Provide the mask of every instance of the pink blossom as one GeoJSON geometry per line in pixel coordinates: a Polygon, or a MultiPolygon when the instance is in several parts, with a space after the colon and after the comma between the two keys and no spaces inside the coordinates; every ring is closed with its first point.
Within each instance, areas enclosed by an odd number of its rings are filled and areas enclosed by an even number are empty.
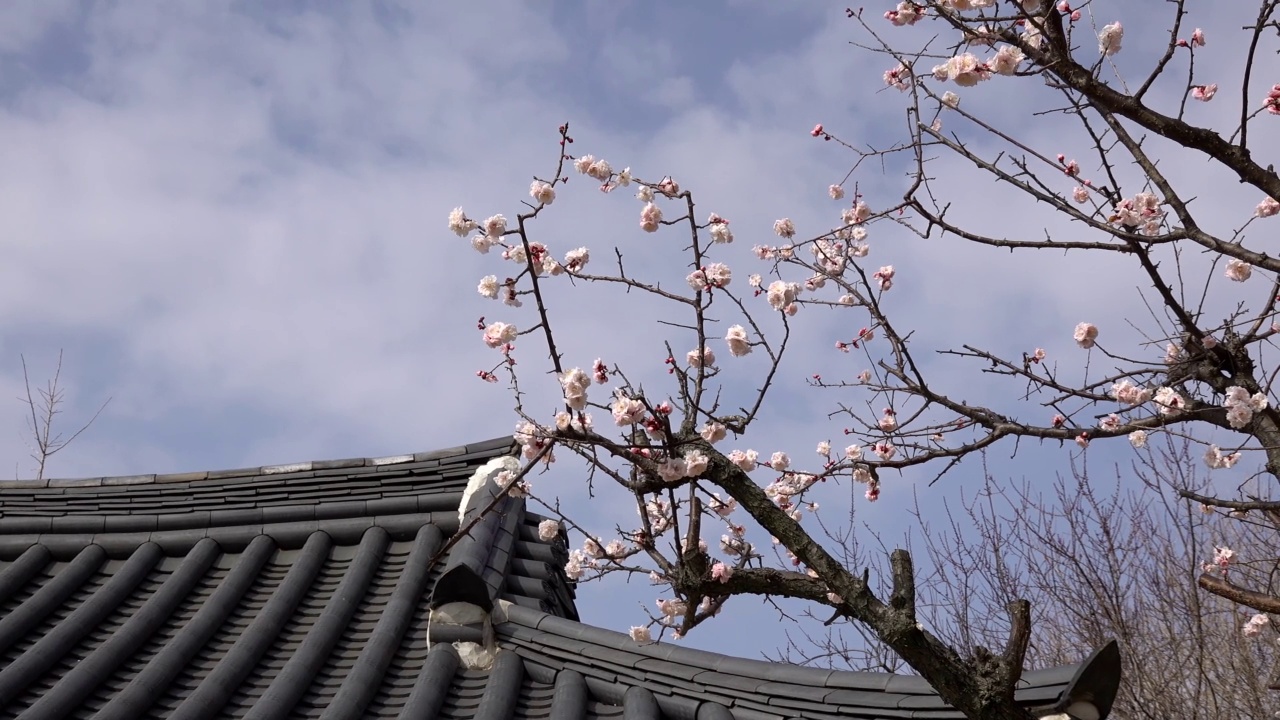
{"type": "Polygon", "coordinates": [[[896,453],[896,449],[895,446],[888,442],[877,442],[873,448],[873,452],[883,461],[888,461],[892,459],[896,453]]]}
{"type": "Polygon", "coordinates": [[[783,452],[776,452],[772,454],[769,463],[770,467],[779,472],[786,470],[790,465],[790,461],[788,455],[783,452]]]}
{"type": "Polygon", "coordinates": [[[792,238],[796,232],[794,224],[789,218],[783,218],[776,221],[773,226],[774,232],[779,236],[786,239],[792,238]]]}
{"type": "Polygon", "coordinates": [[[863,456],[863,448],[860,446],[855,444],[845,447],[844,454],[848,460],[855,461],[861,460],[863,456]]]}
{"type": "Polygon", "coordinates": [[[1073,338],[1079,347],[1086,349],[1091,349],[1095,345],[1098,334],[1098,328],[1091,323],[1081,322],[1076,327],[1073,334],[1073,338]]]}
{"type": "Polygon", "coordinates": [[[658,472],[661,479],[667,482],[676,482],[688,476],[687,466],[683,458],[671,458],[658,465],[658,472]]]}
{"type": "Polygon", "coordinates": [[[895,270],[891,264],[880,268],[877,272],[873,274],[873,279],[879,280],[879,286],[881,291],[887,291],[892,287],[895,270]]]}
{"type": "Polygon", "coordinates": [[[650,629],[644,626],[632,626],[629,631],[629,635],[632,641],[639,643],[646,644],[652,643],[653,641],[650,629]]]}
{"type": "Polygon", "coordinates": [[[1254,215],[1259,218],[1264,218],[1274,216],[1280,212],[1280,203],[1275,199],[1270,197],[1266,197],[1255,207],[1254,215]]]}
{"type": "Polygon", "coordinates": [[[897,27],[914,25],[922,17],[926,10],[924,7],[909,1],[903,1],[898,4],[897,8],[886,12],[884,17],[897,27]]]}
{"type": "Polygon", "coordinates": [[[1198,46],[1202,47],[1206,44],[1203,30],[1200,28],[1196,28],[1193,33],[1190,41],[1192,46],[1198,46]]]}
{"type": "Polygon", "coordinates": [[[1225,571],[1234,558],[1236,554],[1234,550],[1228,547],[1219,547],[1215,546],[1215,552],[1213,564],[1225,571]]]}
{"type": "Polygon", "coordinates": [[[581,368],[572,368],[561,376],[560,381],[563,389],[565,402],[571,409],[579,412],[585,409],[587,401],[586,393],[591,383],[591,378],[581,368]]]}
{"type": "Polygon", "coordinates": [[[1120,22],[1116,22],[1105,26],[1098,35],[1100,52],[1106,56],[1110,56],[1114,55],[1120,51],[1123,38],[1123,28],[1120,22]]]}
{"type": "Polygon", "coordinates": [[[1109,432],[1113,432],[1119,428],[1121,424],[1121,419],[1115,413],[1111,413],[1099,422],[1099,427],[1103,430],[1109,432]]]}
{"type": "Polygon", "coordinates": [[[729,225],[729,221],[713,213],[708,220],[709,232],[714,243],[727,244],[732,243],[734,237],[729,225]]]}
{"type": "Polygon", "coordinates": [[[490,217],[484,221],[484,227],[486,236],[490,238],[498,238],[502,236],[506,233],[507,220],[502,214],[497,214],[490,217]]]}
{"type": "Polygon", "coordinates": [[[449,229],[460,237],[464,237],[478,227],[476,222],[467,217],[461,207],[456,207],[450,212],[448,220],[449,229]]]}
{"type": "Polygon", "coordinates": [[[730,462],[744,471],[750,471],[755,469],[758,463],[758,453],[754,450],[740,451],[742,450],[734,450],[726,457],[730,462]]]}
{"type": "Polygon", "coordinates": [[[1127,379],[1124,379],[1119,382],[1113,384],[1109,394],[1119,402],[1129,405],[1140,405],[1150,400],[1153,395],[1153,391],[1135,385],[1127,379]]]}
{"type": "Polygon", "coordinates": [[[557,537],[561,530],[561,526],[559,522],[555,520],[548,519],[540,522],[538,526],[538,538],[544,542],[551,542],[557,537]]]}
{"type": "Polygon", "coordinates": [[[1081,432],[1075,439],[1076,444],[1082,448],[1086,448],[1089,444],[1090,440],[1089,436],[1087,432],[1081,432]]]}
{"type": "Polygon", "coordinates": [[[811,131],[811,136],[816,137],[823,135],[824,133],[823,124],[816,124],[811,131]]]}
{"type": "Polygon", "coordinates": [[[1270,620],[1268,616],[1264,614],[1254,614],[1242,627],[1242,634],[1246,637],[1253,637],[1261,633],[1263,627],[1270,624],[1270,620]]]}
{"type": "Polygon", "coordinates": [[[726,565],[722,562],[717,562],[712,566],[711,573],[712,579],[723,583],[727,583],[735,570],[731,567],[726,565]]]}
{"type": "Polygon", "coordinates": [[[727,434],[727,429],[723,424],[715,422],[708,422],[700,429],[699,433],[702,438],[708,442],[714,444],[724,439],[727,434]]]}
{"type": "Polygon", "coordinates": [[[659,599],[655,602],[659,610],[666,618],[671,619],[685,615],[687,611],[687,604],[683,601],[672,599],[659,599]]]}
{"type": "Polygon", "coordinates": [[[700,351],[695,349],[688,352],[686,356],[687,364],[691,367],[696,368],[709,367],[715,364],[715,356],[713,351],[708,347],[704,346],[700,351]]]}
{"type": "Polygon", "coordinates": [[[1158,406],[1159,412],[1163,415],[1172,415],[1185,409],[1186,405],[1186,400],[1176,391],[1172,388],[1166,386],[1158,388],[1154,395],[1154,401],[1158,406]]]}
{"type": "Polygon", "coordinates": [[[496,299],[499,291],[499,287],[496,276],[489,275],[481,279],[477,287],[478,292],[483,296],[492,299],[496,299]]]}
{"type": "Polygon", "coordinates": [[[490,325],[486,328],[483,337],[485,344],[492,348],[499,348],[515,340],[518,334],[515,326],[507,323],[498,322],[490,325]]]}
{"type": "Polygon", "coordinates": [[[686,452],[683,459],[685,464],[687,477],[697,477],[706,472],[709,462],[708,457],[702,452],[695,450],[691,450],[686,452]]]}
{"type": "Polygon", "coordinates": [[[785,310],[786,307],[794,302],[800,290],[800,286],[796,283],[790,283],[779,280],[771,283],[767,290],[767,299],[770,306],[776,310],[785,310]]]}
{"type": "Polygon", "coordinates": [[[577,273],[581,271],[589,261],[590,257],[589,250],[583,246],[570,251],[565,255],[564,268],[571,273],[577,273]]]}
{"type": "Polygon", "coordinates": [[[1218,88],[1217,84],[1193,86],[1191,95],[1193,99],[1204,102],[1210,101],[1214,96],[1218,88]]]}
{"type": "Polygon", "coordinates": [[[1075,202],[1081,204],[1087,202],[1089,195],[1088,190],[1082,186],[1078,186],[1073,189],[1072,197],[1075,202]]]}
{"type": "Polygon", "coordinates": [[[1143,430],[1136,430],[1128,434],[1128,438],[1132,446],[1139,449],[1145,447],[1148,439],[1148,433],[1143,430]]]}
{"type": "Polygon", "coordinates": [[[941,97],[941,104],[946,107],[952,109],[956,109],[958,106],[961,98],[955,93],[951,91],[945,91],[941,97]]]}
{"type": "Polygon", "coordinates": [[[742,357],[751,352],[752,348],[745,329],[740,325],[735,325],[728,328],[725,338],[731,354],[736,357],[742,357]]]}
{"type": "Polygon", "coordinates": [[[530,196],[537,202],[544,205],[549,205],[554,202],[556,195],[554,188],[548,183],[541,181],[533,181],[530,187],[530,196]]]}
{"type": "Polygon", "coordinates": [[[1210,469],[1230,469],[1241,457],[1241,453],[1237,452],[1229,454],[1223,454],[1219,447],[1212,444],[1205,454],[1204,459],[1206,466],[1210,469]]]}
{"type": "Polygon", "coordinates": [[[647,202],[645,206],[642,210],[640,224],[641,228],[647,232],[656,232],[663,218],[662,210],[652,202],[647,202]]]}
{"type": "Polygon", "coordinates": [[[1018,65],[1025,59],[1025,55],[1018,47],[1010,45],[1004,45],[989,62],[990,69],[997,74],[1009,76],[1016,74],[1018,65]]]}
{"type": "Polygon", "coordinates": [[[898,65],[885,71],[882,77],[886,86],[893,87],[902,91],[909,89],[909,82],[912,76],[910,67],[900,62],[898,65]]]}
{"type": "Polygon", "coordinates": [[[845,192],[842,186],[833,184],[829,186],[828,191],[829,196],[834,200],[840,200],[845,196],[845,192]]]}
{"type": "Polygon", "coordinates": [[[1226,265],[1225,276],[1229,279],[1236,282],[1242,282],[1246,281],[1251,277],[1252,271],[1252,267],[1248,264],[1236,258],[1232,258],[1227,261],[1226,265]]]}
{"type": "MultiPolygon", "coordinates": [[[[971,53],[965,53],[949,58],[943,66],[946,77],[960,87],[971,87],[990,77],[991,69],[971,53]]],[[[936,67],[934,71],[935,76],[939,73],[936,67]]]]}
{"type": "Polygon", "coordinates": [[[611,406],[612,415],[617,426],[633,425],[642,420],[645,413],[645,406],[641,400],[628,397],[618,391],[611,406]]]}

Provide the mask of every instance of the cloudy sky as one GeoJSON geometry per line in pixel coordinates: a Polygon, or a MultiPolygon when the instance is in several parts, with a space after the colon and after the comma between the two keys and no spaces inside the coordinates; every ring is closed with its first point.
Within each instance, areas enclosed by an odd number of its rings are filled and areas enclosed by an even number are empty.
{"type": "MultiPolygon", "coordinates": [[[[741,0],[656,5],[634,2],[338,3],[96,2],[23,0],[6,3],[0,32],[0,223],[6,254],[0,266],[0,398],[22,394],[21,354],[39,380],[64,349],[65,431],[112,399],[92,429],[50,464],[55,477],[165,472],[426,450],[502,435],[515,427],[508,393],[473,377],[495,359],[475,332],[477,317],[531,323],[474,293],[478,278],[504,269],[447,232],[444,217],[459,204],[474,217],[520,212],[531,178],[554,172],[557,125],[571,123],[575,153],[594,153],[650,179],[670,174],[695,193],[700,210],[730,217],[741,246],[725,259],[745,263],[750,245],[770,241],[773,219],[792,216],[803,235],[826,231],[839,215],[825,188],[843,179],[853,157],[808,136],[817,121],[854,143],[885,144],[904,127],[903,100],[879,81],[888,62],[848,44],[859,37],[839,5],[741,0]]],[[[1019,256],[915,239],[889,229],[871,240],[879,261],[899,267],[896,311],[930,349],[972,342],[1014,357],[1039,345],[1074,368],[1082,362],[1069,337],[1075,323],[1141,309],[1133,268],[1096,258],[1019,256]]],[[[576,177],[535,231],[556,253],[585,244],[602,263],[618,245],[635,268],[672,283],[683,277],[678,237],[639,233],[636,202],[625,192],[605,197],[576,177]]],[[[625,296],[565,293],[554,300],[567,363],[632,360],[636,376],[662,382],[663,340],[688,341],[656,323],[664,307],[625,296]]],[[[854,332],[863,318],[815,312],[796,340],[811,343],[785,370],[757,448],[808,458],[816,441],[840,433],[824,416],[838,400],[805,387],[811,373],[857,373],[866,361],[833,354],[831,343],[854,332]]],[[[944,157],[958,212],[1011,233],[1040,233],[1051,224],[1036,209],[944,157]]],[[[774,648],[782,638],[770,609],[745,607],[689,643],[750,654],[774,648]]],[[[1228,229],[1239,225],[1260,198],[1236,193],[1193,160],[1178,157],[1228,229]]],[[[29,477],[22,404],[0,411],[0,456],[15,476],[29,477]]],[[[889,488],[873,526],[891,538],[901,535],[920,472],[889,488]]],[[[1042,152],[1087,156],[1088,146],[1049,116],[1020,129],[1042,152]]],[[[901,176],[868,171],[856,178],[874,207],[901,197],[901,176]]],[[[976,91],[963,102],[995,111],[1015,107],[1025,86],[1008,83],[976,91]]],[[[533,406],[554,410],[554,384],[538,377],[538,347],[523,343],[533,406]]],[[[936,368],[961,393],[1009,392],[953,362],[936,368]]],[[[1221,23],[1221,55],[1201,61],[1228,81],[1240,66],[1225,21],[1205,16],[1193,24],[1221,23]]],[[[1007,470],[1053,476],[1072,450],[1053,447],[1007,470]]],[[[564,472],[538,481],[540,493],[580,503],[583,483],[564,472]]],[[[1131,33],[1119,62],[1142,68],[1162,39],[1131,33]]],[[[650,588],[586,590],[586,597],[652,601],[650,588]]],[[[619,629],[639,620],[639,608],[588,616],[619,629]]],[[[1114,8],[1125,21],[1164,6],[1153,1],[1114,8]]],[[[731,395],[760,381],[745,370],[727,386],[731,395]]],[[[599,502],[621,519],[625,502],[606,497],[599,502]]],[[[944,481],[954,486],[978,477],[973,469],[944,481]]],[[[1217,106],[1192,107],[1209,123],[1217,106]]],[[[1179,87],[1156,87],[1172,99],[1179,87]]]]}

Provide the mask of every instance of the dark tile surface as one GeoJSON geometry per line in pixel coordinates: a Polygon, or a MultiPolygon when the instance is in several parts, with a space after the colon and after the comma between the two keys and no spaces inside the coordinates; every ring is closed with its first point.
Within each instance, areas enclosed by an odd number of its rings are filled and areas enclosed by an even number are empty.
{"type": "MultiPolygon", "coordinates": [[[[508,438],[446,450],[383,458],[317,461],[224,471],[32,482],[0,482],[0,718],[132,720],[143,718],[404,718],[666,718],[696,720],[811,718],[959,718],[918,678],[781,666],[666,645],[642,647],[624,635],[578,623],[573,584],[561,572],[567,553],[562,536],[547,544],[536,536],[540,518],[509,497],[459,538],[458,508],[468,479],[482,464],[515,451],[508,438]],[[493,621],[453,625],[431,617],[432,607],[462,601],[492,610],[493,621]],[[493,663],[486,668],[469,667],[455,641],[487,643],[493,663]]],[[[1062,708],[1071,698],[1094,697],[1108,707],[1118,681],[1118,657],[1111,646],[1077,666],[1027,673],[1018,697],[1028,708],[1062,708]]],[[[495,498],[492,484],[471,499],[468,521],[495,498]]]]}

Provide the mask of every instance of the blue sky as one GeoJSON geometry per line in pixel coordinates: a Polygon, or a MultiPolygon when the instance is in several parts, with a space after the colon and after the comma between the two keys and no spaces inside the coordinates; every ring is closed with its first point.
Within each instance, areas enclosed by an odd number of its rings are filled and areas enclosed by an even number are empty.
{"type": "MultiPolygon", "coordinates": [[[[854,33],[840,5],[738,1],[658,4],[634,2],[338,3],[87,2],[26,0],[7,4],[0,33],[0,223],[7,252],[0,269],[0,398],[21,394],[21,352],[38,379],[65,348],[66,428],[113,397],[96,426],[50,464],[56,477],[163,472],[417,451],[506,434],[515,426],[507,393],[473,378],[494,356],[476,339],[475,318],[505,319],[502,310],[475,295],[475,281],[496,269],[444,228],[448,209],[462,204],[473,217],[517,213],[532,175],[552,172],[557,125],[571,122],[577,152],[591,152],[652,179],[668,174],[695,191],[701,210],[730,217],[739,239],[732,261],[742,260],[753,243],[770,242],[773,219],[790,215],[805,234],[826,231],[839,211],[824,191],[843,177],[851,159],[807,135],[815,122],[860,142],[882,142],[902,128],[901,102],[878,79],[888,63],[849,46],[854,33]]],[[[920,344],[933,348],[973,342],[1012,356],[1040,345],[1067,364],[1080,358],[1069,337],[1076,322],[1135,310],[1134,269],[1082,257],[1010,256],[956,245],[931,246],[891,231],[874,239],[877,257],[900,268],[894,312],[929,331],[920,344]]],[[[795,359],[755,440],[742,443],[808,460],[818,439],[840,440],[825,416],[834,401],[805,387],[808,374],[858,371],[828,349],[854,320],[816,312],[797,337],[819,349],[795,359]]],[[[601,259],[616,241],[642,269],[677,283],[686,271],[648,250],[658,241],[635,229],[636,202],[624,194],[605,198],[576,178],[535,231],[557,251],[588,244],[601,259]]],[[[569,363],[654,356],[634,372],[662,383],[660,307],[575,301],[566,293],[557,308],[569,363]]],[[[782,642],[776,615],[748,598],[733,615],[691,636],[689,644],[751,654],[782,642]]],[[[1011,231],[1040,232],[1047,222],[984,181],[953,185],[961,211],[989,221],[993,202],[1011,231]]],[[[930,474],[913,473],[887,485],[881,506],[859,517],[891,541],[907,528],[911,489],[930,474]]],[[[622,520],[631,512],[619,498],[585,507],[580,479],[564,470],[539,482],[538,491],[622,520]]],[[[15,401],[0,416],[0,456],[27,478],[23,407],[15,401]]],[[[1072,451],[1029,450],[1006,473],[1053,475],[1072,451]]],[[[952,362],[936,371],[979,397],[1008,391],[952,362]]],[[[1258,198],[1235,196],[1199,177],[1229,222],[1250,210],[1258,198]]],[[[652,600],[650,588],[584,589],[585,602],[652,600]]],[[[902,192],[897,176],[864,177],[868,199],[883,206],[902,192]]],[[[1030,142],[1066,145],[1059,120],[1025,130],[1030,142]]],[[[588,618],[620,629],[640,620],[625,604],[588,618]]],[[[969,102],[1015,103],[1017,87],[992,83],[969,102]]],[[[943,497],[978,472],[951,476],[927,497],[943,497]]],[[[533,397],[553,409],[556,387],[547,383],[533,397]]],[[[1133,35],[1125,52],[1149,46],[1133,35]]],[[[746,373],[730,389],[754,386],[746,373]]]]}

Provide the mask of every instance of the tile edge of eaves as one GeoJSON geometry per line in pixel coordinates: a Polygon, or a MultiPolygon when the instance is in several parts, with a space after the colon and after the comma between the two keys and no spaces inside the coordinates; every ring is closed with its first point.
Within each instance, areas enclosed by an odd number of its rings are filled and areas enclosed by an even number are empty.
{"type": "Polygon", "coordinates": [[[155,474],[137,474],[76,478],[57,478],[0,480],[0,490],[33,490],[154,484],[280,475],[291,473],[325,469],[366,468],[372,470],[397,465],[403,465],[433,461],[446,461],[452,458],[492,452],[495,457],[513,452],[516,446],[510,435],[468,444],[422,452],[387,456],[318,460],[231,469],[155,474]]]}

